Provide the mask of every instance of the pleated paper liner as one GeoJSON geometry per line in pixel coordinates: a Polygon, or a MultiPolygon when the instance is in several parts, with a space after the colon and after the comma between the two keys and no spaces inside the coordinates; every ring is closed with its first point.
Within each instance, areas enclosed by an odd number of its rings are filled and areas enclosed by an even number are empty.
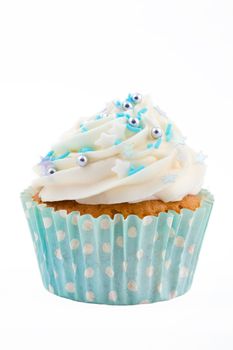
{"type": "Polygon", "coordinates": [[[180,214],[172,211],[155,216],[148,216],[142,219],[134,215],[130,215],[126,220],[118,213],[112,220],[107,214],[94,219],[91,215],[81,215],[77,212],[68,213],[64,210],[56,211],[32,200],[33,190],[30,188],[22,193],[21,197],[32,237],[44,286],[51,292],[59,296],[79,301],[106,304],[125,305],[156,302],[170,299],[185,293],[191,286],[202,242],[213,204],[213,196],[205,190],[200,193],[202,200],[201,207],[194,211],[183,209],[180,214]]]}

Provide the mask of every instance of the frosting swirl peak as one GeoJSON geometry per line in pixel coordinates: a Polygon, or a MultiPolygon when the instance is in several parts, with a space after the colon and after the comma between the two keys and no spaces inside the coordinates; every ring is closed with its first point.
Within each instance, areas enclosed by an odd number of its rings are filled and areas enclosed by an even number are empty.
{"type": "Polygon", "coordinates": [[[63,135],[59,141],[53,146],[51,151],[35,166],[35,170],[40,177],[33,181],[33,186],[40,191],[40,196],[43,201],[76,200],[80,203],[93,204],[107,204],[129,202],[138,202],[147,199],[160,199],[166,202],[181,200],[186,194],[197,194],[201,189],[205,172],[205,167],[202,154],[197,154],[184,143],[184,138],[176,125],[161,112],[158,108],[154,107],[149,97],[138,94],[131,94],[123,103],[116,101],[109,103],[103,111],[88,119],[84,119],[63,135]]]}

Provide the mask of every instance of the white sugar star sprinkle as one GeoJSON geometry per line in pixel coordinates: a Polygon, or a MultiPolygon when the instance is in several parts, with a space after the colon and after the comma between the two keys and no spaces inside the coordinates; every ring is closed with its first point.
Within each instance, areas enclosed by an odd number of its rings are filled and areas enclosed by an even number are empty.
{"type": "Polygon", "coordinates": [[[106,148],[110,146],[113,146],[115,141],[116,141],[116,137],[115,135],[111,135],[104,133],[102,133],[100,137],[95,143],[95,145],[100,146],[104,148],[106,148]]]}
{"type": "Polygon", "coordinates": [[[125,138],[124,137],[125,135],[126,125],[119,122],[118,123],[114,123],[116,124],[109,130],[109,133],[115,135],[117,139],[125,138]]]}
{"type": "Polygon", "coordinates": [[[161,178],[161,179],[164,184],[174,183],[177,177],[177,175],[175,174],[168,174],[164,176],[161,178]]]}
{"type": "Polygon", "coordinates": [[[116,173],[119,178],[123,178],[123,177],[127,176],[128,172],[130,168],[130,162],[121,160],[119,159],[118,158],[115,162],[115,166],[112,169],[112,171],[116,173]]]}
{"type": "Polygon", "coordinates": [[[196,155],[196,163],[203,164],[205,160],[207,157],[208,156],[204,155],[202,151],[200,152],[196,155]]]}

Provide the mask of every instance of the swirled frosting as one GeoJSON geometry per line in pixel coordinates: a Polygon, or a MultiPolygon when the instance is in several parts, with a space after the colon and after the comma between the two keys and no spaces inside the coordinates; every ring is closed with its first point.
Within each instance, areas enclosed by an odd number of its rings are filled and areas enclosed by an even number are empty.
{"type": "Polygon", "coordinates": [[[204,156],[202,152],[196,153],[185,144],[185,140],[178,128],[166,115],[153,105],[149,97],[135,94],[139,97],[134,100],[130,94],[125,102],[113,101],[107,105],[105,110],[90,118],[82,120],[70,130],[63,135],[57,143],[53,145],[52,150],[35,166],[35,170],[39,177],[33,181],[33,187],[37,189],[42,201],[76,200],[80,203],[93,204],[107,204],[129,202],[138,202],[148,199],[159,199],[165,201],[178,201],[188,194],[197,194],[201,189],[205,172],[204,156]]]}

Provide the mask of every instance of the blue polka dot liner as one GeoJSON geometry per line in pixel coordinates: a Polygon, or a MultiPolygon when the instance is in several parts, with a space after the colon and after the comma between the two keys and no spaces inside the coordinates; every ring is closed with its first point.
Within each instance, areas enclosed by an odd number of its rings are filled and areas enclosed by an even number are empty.
{"type": "Polygon", "coordinates": [[[33,191],[30,187],[21,194],[22,203],[29,226],[43,283],[46,289],[59,296],[82,302],[115,305],[128,305],[150,303],[167,300],[181,295],[188,291],[191,286],[203,239],[213,204],[213,196],[206,190],[201,191],[201,207],[193,211],[184,208],[180,214],[173,211],[162,213],[158,216],[147,216],[142,219],[132,214],[125,220],[121,214],[116,214],[113,220],[107,214],[94,219],[91,215],[81,215],[77,212],[68,213],[64,210],[57,211],[42,204],[37,203],[32,199],[33,191]]]}

